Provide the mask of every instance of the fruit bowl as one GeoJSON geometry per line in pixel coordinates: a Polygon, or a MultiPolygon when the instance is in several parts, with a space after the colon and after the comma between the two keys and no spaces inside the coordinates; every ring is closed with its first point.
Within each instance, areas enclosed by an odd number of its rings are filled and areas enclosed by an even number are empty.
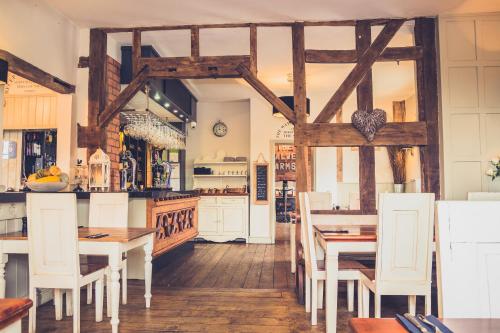
{"type": "Polygon", "coordinates": [[[26,184],[29,189],[36,192],[57,192],[63,190],[69,184],[66,182],[47,182],[43,183],[37,182],[27,182],[26,184]]]}

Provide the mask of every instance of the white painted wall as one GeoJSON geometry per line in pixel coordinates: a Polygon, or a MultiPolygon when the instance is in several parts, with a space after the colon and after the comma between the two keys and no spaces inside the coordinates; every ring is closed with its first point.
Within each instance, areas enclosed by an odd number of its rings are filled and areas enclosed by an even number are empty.
{"type": "Polygon", "coordinates": [[[45,2],[38,0],[20,0],[16,1],[6,0],[0,0],[0,49],[4,49],[42,69],[70,83],[75,83],[76,75],[76,67],[78,59],[76,51],[78,37],[77,28],[71,21],[45,4],[45,2]]]}
{"type": "Polygon", "coordinates": [[[490,167],[489,159],[500,154],[500,142],[497,137],[500,132],[500,45],[500,13],[493,14],[453,16],[439,17],[441,78],[443,154],[444,186],[445,199],[462,200],[467,199],[467,192],[500,191],[500,181],[493,181],[484,173],[490,167]]]}
{"type": "Polygon", "coordinates": [[[214,158],[218,150],[226,152],[226,156],[245,156],[248,160],[250,153],[250,103],[248,99],[243,101],[219,102],[199,102],[197,108],[197,122],[198,126],[194,129],[189,129],[186,146],[186,185],[188,189],[193,188],[193,163],[196,158],[200,158],[206,156],[214,158]],[[212,129],[214,124],[219,120],[225,123],[228,127],[228,133],[223,137],[218,137],[214,135],[212,129]]]}

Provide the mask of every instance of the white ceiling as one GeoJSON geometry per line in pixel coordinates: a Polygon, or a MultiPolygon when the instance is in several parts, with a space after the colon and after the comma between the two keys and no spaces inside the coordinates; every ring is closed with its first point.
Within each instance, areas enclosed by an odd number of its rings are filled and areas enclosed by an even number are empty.
{"type": "Polygon", "coordinates": [[[87,27],[110,26],[120,26],[198,24],[238,22],[291,21],[300,20],[329,20],[358,19],[384,17],[410,17],[426,15],[435,15],[451,12],[479,12],[500,10],[500,0],[494,0],[315,0],[160,0],[84,0],[44,0],[81,26],[87,27]]]}
{"type": "MultiPolygon", "coordinates": [[[[500,0],[303,0],[144,0],[140,1],[134,0],[43,0],[82,27],[121,27],[163,25],[227,23],[244,22],[273,22],[309,20],[314,21],[397,17],[432,16],[445,13],[463,13],[500,11],[500,0]]],[[[290,27],[258,28],[258,77],[278,95],[292,94],[292,88],[286,77],[292,72],[292,51],[290,27]]],[[[414,94],[414,62],[398,63],[378,63],[374,66],[373,75],[375,100],[401,100],[414,94]]],[[[236,29],[201,29],[200,34],[200,55],[249,54],[249,29],[236,29]]],[[[219,79],[215,80],[189,80],[188,86],[201,101],[236,100],[251,97],[255,92],[240,79],[219,79]]],[[[308,95],[320,95],[329,96],[340,84],[354,65],[328,65],[306,64],[308,95]]],[[[354,49],[355,44],[353,27],[306,27],[306,49],[354,49]]],[[[162,56],[188,56],[190,52],[190,34],[188,30],[174,31],[144,32],[142,38],[143,44],[152,44],[162,56]]],[[[413,27],[410,21],[396,35],[390,46],[413,46],[413,27]]],[[[131,44],[131,33],[109,35],[120,44],[131,44]]],[[[374,27],[373,38],[379,33],[381,27],[374,27]]]]}

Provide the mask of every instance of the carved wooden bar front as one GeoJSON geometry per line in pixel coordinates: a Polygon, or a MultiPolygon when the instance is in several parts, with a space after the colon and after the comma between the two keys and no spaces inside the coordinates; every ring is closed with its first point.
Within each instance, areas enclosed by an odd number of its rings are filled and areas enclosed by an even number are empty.
{"type": "Polygon", "coordinates": [[[155,241],[152,255],[157,256],[170,250],[177,246],[182,244],[192,239],[198,235],[198,209],[197,205],[199,198],[196,197],[176,200],[148,200],[148,227],[156,228],[155,241]]]}

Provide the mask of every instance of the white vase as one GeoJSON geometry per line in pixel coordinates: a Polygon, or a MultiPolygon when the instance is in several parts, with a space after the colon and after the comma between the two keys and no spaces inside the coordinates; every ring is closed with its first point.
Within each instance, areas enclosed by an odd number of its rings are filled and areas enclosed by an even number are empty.
{"type": "Polygon", "coordinates": [[[404,193],[405,188],[405,184],[394,184],[394,193],[404,193]]]}

